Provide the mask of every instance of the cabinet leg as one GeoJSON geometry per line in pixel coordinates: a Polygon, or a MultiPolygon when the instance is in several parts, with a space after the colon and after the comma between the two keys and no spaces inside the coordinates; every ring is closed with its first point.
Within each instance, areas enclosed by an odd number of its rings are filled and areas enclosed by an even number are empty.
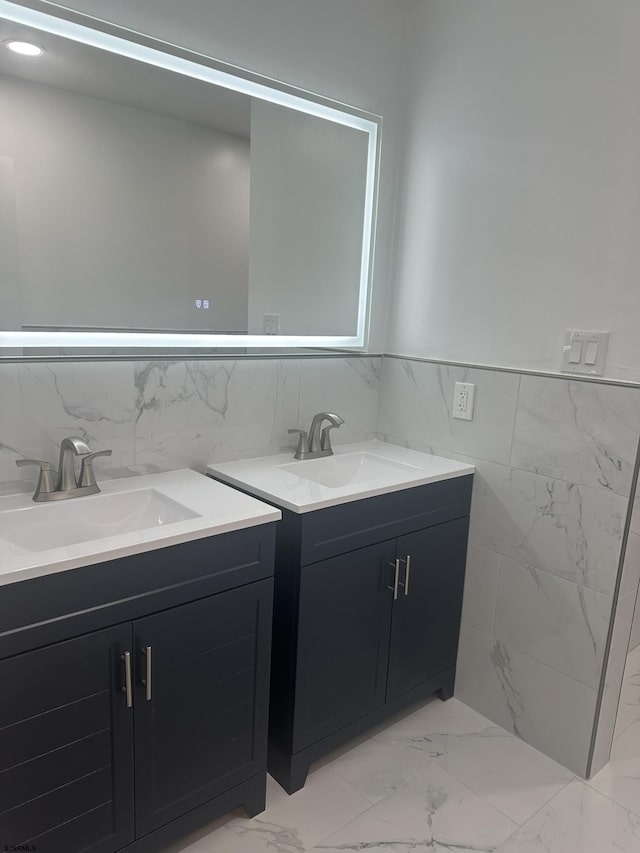
{"type": "Polygon", "coordinates": [[[454,693],[455,683],[455,672],[449,676],[437,692],[441,700],[445,701],[453,697],[454,693]]]}
{"type": "Polygon", "coordinates": [[[268,769],[270,774],[287,793],[291,795],[304,787],[308,773],[309,767],[308,763],[299,761],[295,756],[286,756],[285,760],[278,761],[277,763],[271,762],[268,769]]]}
{"type": "Polygon", "coordinates": [[[268,772],[288,794],[292,794],[304,787],[310,766],[308,759],[304,759],[299,755],[292,755],[270,743],[269,749],[268,772]]]}
{"type": "Polygon", "coordinates": [[[254,817],[264,811],[266,806],[266,772],[254,778],[246,790],[243,799],[243,806],[249,818],[254,817]]]}

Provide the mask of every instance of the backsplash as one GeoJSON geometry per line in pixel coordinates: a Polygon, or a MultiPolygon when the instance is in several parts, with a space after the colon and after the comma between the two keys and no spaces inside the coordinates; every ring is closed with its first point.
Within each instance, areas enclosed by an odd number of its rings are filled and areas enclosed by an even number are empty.
{"type": "Polygon", "coordinates": [[[36,469],[17,470],[15,460],[23,456],[57,461],[59,443],[65,435],[80,435],[94,449],[113,448],[113,457],[96,461],[98,476],[116,476],[133,471],[190,467],[200,471],[208,462],[275,453],[294,445],[286,429],[309,423],[313,413],[328,408],[340,414],[346,423],[333,434],[335,444],[372,437],[376,430],[381,358],[355,357],[340,358],[240,359],[119,362],[61,362],[0,365],[0,482],[9,490],[18,482],[26,491],[35,483],[36,469]]]}
{"type": "Polygon", "coordinates": [[[580,774],[586,772],[640,425],[640,389],[385,357],[383,367],[378,433],[390,441],[472,462],[476,465],[456,694],[463,701],[580,774]],[[455,381],[477,383],[474,420],[465,422],[451,417],[455,381]]]}

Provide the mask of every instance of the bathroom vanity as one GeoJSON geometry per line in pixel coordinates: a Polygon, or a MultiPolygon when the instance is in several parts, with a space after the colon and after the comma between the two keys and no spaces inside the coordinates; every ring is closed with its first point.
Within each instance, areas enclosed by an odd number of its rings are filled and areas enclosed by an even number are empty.
{"type": "Polygon", "coordinates": [[[445,700],[453,693],[462,601],[473,466],[376,442],[338,447],[334,457],[301,462],[282,456],[209,466],[209,474],[281,507],[284,516],[277,530],[268,770],[290,794],[303,787],[310,765],[327,752],[416,700],[436,692],[445,700]]]}
{"type": "Polygon", "coordinates": [[[43,853],[78,851],[154,851],[241,804],[251,816],[264,809],[275,524],[281,512],[189,470],[103,483],[103,494],[45,506],[32,504],[26,495],[0,499],[0,798],[0,844],[29,845],[43,853]],[[23,533],[31,528],[31,548],[23,533]]]}

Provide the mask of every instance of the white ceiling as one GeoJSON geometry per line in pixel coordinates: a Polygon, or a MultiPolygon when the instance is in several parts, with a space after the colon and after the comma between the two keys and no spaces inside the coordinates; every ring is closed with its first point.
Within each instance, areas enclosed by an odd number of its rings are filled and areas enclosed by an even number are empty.
{"type": "Polygon", "coordinates": [[[250,134],[250,97],[175,73],[49,34],[0,19],[0,73],[153,112],[240,136],[248,139],[250,134]],[[18,55],[5,48],[2,44],[6,39],[20,39],[39,43],[47,51],[43,56],[35,58],[18,55]]]}

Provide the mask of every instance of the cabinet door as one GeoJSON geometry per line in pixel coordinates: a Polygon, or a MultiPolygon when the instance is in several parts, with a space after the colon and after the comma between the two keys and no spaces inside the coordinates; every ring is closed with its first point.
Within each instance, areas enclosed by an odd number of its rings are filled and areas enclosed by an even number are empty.
{"type": "Polygon", "coordinates": [[[463,518],[408,535],[397,540],[397,556],[404,559],[411,557],[408,584],[406,561],[401,564],[399,594],[393,608],[387,692],[387,700],[394,699],[455,664],[457,652],[461,613],[468,526],[468,518],[463,518]]]}
{"type": "Polygon", "coordinates": [[[133,715],[121,690],[124,674],[120,655],[131,648],[131,629],[128,625],[102,631],[0,661],[1,698],[0,703],[0,845],[30,845],[40,853],[79,853],[90,848],[93,853],[109,853],[133,841],[133,715]]]}
{"type": "Polygon", "coordinates": [[[389,638],[392,594],[388,588],[392,581],[395,544],[394,540],[302,567],[300,585],[298,657],[296,676],[296,702],[293,750],[298,751],[384,704],[389,638]]]}
{"type": "Polygon", "coordinates": [[[136,653],[135,724],[136,794],[136,833],[138,838],[266,769],[266,754],[272,596],[272,580],[264,580],[172,609],[134,622],[134,643],[136,653]]]}

